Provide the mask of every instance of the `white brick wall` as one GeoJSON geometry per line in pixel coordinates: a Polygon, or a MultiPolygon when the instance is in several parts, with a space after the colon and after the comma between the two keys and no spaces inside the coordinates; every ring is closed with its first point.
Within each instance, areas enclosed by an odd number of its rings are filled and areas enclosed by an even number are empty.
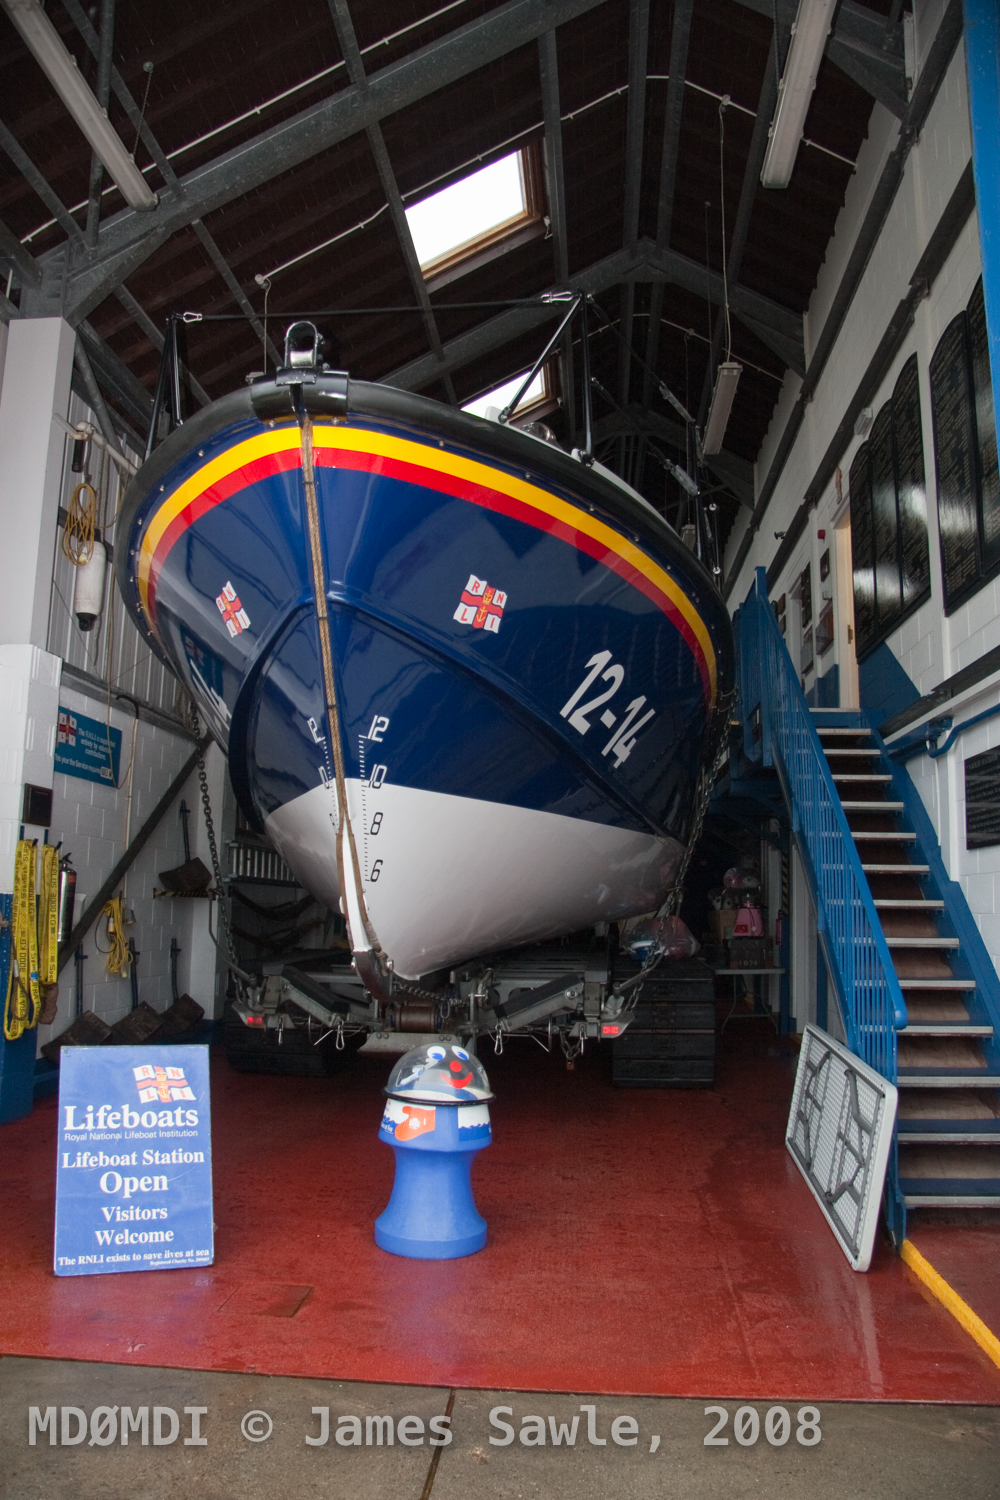
{"type": "MultiPolygon", "coordinates": [[[[93,898],[126,847],[126,821],[133,838],[193,750],[192,740],[140,720],[112,706],[109,721],[123,733],[119,789],[55,773],[51,842],[62,841],[62,853],[70,852],[78,874],[76,918],[93,898]],[[128,771],[134,727],[135,735],[132,768],[132,809],[128,812],[128,771]]],[[[208,901],[154,898],[160,871],[180,865],[184,858],[182,826],[178,811],[182,798],[191,810],[190,826],[192,849],[211,867],[203,827],[196,769],[125,876],[125,906],[135,917],[128,931],[138,951],[139,998],[161,1011],[171,1003],[170,944],[172,936],[179,942],[178,986],[192,995],[212,1017],[216,1006],[216,952],[206,936],[208,901]]],[[[103,950],[108,948],[105,919],[99,919],[82,944],[85,953],[83,1003],[111,1025],[129,1011],[132,1001],[130,982],[107,974],[103,950]]],[[[52,1027],[40,1029],[40,1045],[63,1030],[75,1014],[75,967],[71,962],[61,975],[58,1017],[52,1027]]],[[[58,698],[63,707],[105,721],[107,704],[66,684],[58,698]]],[[[221,810],[221,756],[211,749],[214,812],[221,810]]],[[[217,820],[220,848],[225,841],[217,820]]]]}
{"type": "MultiPolygon", "coordinates": [[[[964,49],[960,43],[921,136],[908,158],[903,180],[881,236],[732,595],[734,607],[746,596],[755,566],[767,565],[778,549],[774,534],[787,528],[897,304],[909,291],[909,279],[972,153],[964,49]]],[[[990,583],[949,617],[944,615],[928,367],[944,328],[966,305],[981,271],[978,216],[973,212],[925,301],[918,306],[912,329],[871,404],[875,413],[888,399],[903,364],[915,352],[919,362],[932,597],[886,641],[922,696],[1000,643],[1000,579],[990,583]]],[[[964,760],[1000,743],[1000,716],[964,734],[946,757],[910,760],[908,767],[937,832],[948,874],[961,885],[995,964],[1000,968],[1000,847],[971,851],[965,848],[964,760]]],[[[884,160],[897,139],[897,123],[877,105],[805,320],[807,352],[818,338],[884,160]]],[[[771,594],[786,592],[807,561],[812,561],[814,604],[818,594],[818,553],[830,542],[837,503],[831,484],[771,594]]],[[[758,488],[766,475],[801,382],[789,374],[756,463],[758,488]]],[[[925,57],[940,21],[944,0],[916,0],[917,59],[925,57]]],[[[988,688],[956,710],[956,723],[1000,702],[1000,688],[988,688]]],[[[836,655],[843,684],[848,651],[846,624],[838,611],[836,655]]],[[[845,495],[850,466],[862,439],[854,439],[841,460],[845,495]]],[[[726,567],[731,566],[744,531],[742,524],[729,540],[726,567]]],[[[795,658],[797,617],[789,611],[789,640],[795,658]]]]}

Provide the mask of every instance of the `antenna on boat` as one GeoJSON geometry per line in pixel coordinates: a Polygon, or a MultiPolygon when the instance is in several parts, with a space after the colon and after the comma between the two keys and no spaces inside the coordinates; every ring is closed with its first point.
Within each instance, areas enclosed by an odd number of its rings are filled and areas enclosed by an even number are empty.
{"type": "Polygon", "coordinates": [[[162,417],[169,400],[169,413],[172,430],[183,424],[181,377],[181,366],[178,336],[178,322],[184,320],[176,314],[170,314],[167,319],[166,332],[161,357],[144,454],[144,461],[149,459],[157,442],[157,436],[162,417]]]}
{"type": "Polygon", "coordinates": [[[569,294],[572,299],[569,307],[552,336],[528,373],[514,396],[500,412],[497,418],[498,423],[507,424],[530,385],[561,338],[564,331],[576,313],[583,299],[583,293],[569,294]]]}

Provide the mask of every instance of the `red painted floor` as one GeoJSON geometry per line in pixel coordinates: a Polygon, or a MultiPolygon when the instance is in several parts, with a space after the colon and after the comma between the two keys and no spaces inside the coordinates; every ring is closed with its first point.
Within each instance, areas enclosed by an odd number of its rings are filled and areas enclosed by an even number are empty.
{"type": "Polygon", "coordinates": [[[908,1227],[908,1237],[921,1253],[958,1294],[966,1301],[993,1332],[1000,1338],[1000,1210],[969,1213],[937,1211],[912,1213],[908,1227]]]}
{"type": "MultiPolygon", "coordinates": [[[[213,1268],[57,1280],[51,1273],[56,1100],[0,1132],[4,1227],[0,1249],[0,1352],[108,1362],[426,1384],[731,1398],[866,1399],[1000,1404],[1000,1372],[903,1265],[882,1246],[868,1275],[853,1274],[783,1147],[793,1062],[749,1041],[747,1027],[723,1058],[713,1092],[642,1092],[611,1089],[605,1055],[589,1054],[572,1074],[529,1042],[510,1042],[503,1058],[483,1057],[499,1098],[492,1107],[495,1143],[478,1158],[474,1181],[491,1236],[487,1250],[462,1262],[424,1263],[393,1258],[375,1248],[371,1226],[391,1190],[392,1156],[376,1139],[387,1060],[358,1060],[350,1073],[330,1081],[256,1079],[231,1073],[221,1054],[213,1061],[217,1260],[213,1268]]],[[[944,1257],[925,1249],[946,1276],[944,1257]]]]}

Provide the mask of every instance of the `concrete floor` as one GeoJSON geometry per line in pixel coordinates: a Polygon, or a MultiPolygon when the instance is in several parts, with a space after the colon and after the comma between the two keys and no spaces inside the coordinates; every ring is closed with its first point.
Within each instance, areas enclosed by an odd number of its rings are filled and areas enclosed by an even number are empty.
{"type": "Polygon", "coordinates": [[[769,1403],[756,1401],[762,1429],[754,1446],[741,1447],[732,1440],[738,1402],[727,1401],[729,1446],[706,1447],[703,1440],[719,1418],[705,1415],[706,1400],[588,1396],[396,1386],[6,1357],[0,1361],[0,1490],[7,1500],[229,1500],[368,1500],[565,1500],[700,1500],[737,1500],[764,1495],[771,1500],[996,1500],[1000,1493],[1000,1411],[997,1407],[821,1402],[820,1442],[804,1448],[794,1438],[796,1407],[791,1404],[792,1438],[782,1447],[770,1447],[762,1427],[769,1403]],[[142,1447],[133,1433],[129,1444],[50,1446],[46,1433],[28,1446],[28,1407],[76,1406],[92,1418],[95,1407],[171,1407],[180,1417],[179,1437],[169,1445],[142,1447]],[[445,1410],[453,1398],[453,1442],[445,1448],[389,1446],[308,1446],[304,1437],[320,1432],[312,1407],[329,1407],[332,1432],[340,1415],[414,1415],[426,1421],[445,1410]],[[580,1423],[575,1447],[492,1446],[491,1410],[510,1406],[516,1431],[527,1414],[580,1423]],[[591,1446],[586,1438],[586,1404],[595,1405],[596,1434],[609,1439],[612,1420],[629,1414],[638,1426],[638,1446],[591,1446]],[[269,1439],[253,1443],[241,1435],[241,1420],[251,1411],[265,1412],[274,1425],[269,1439]],[[205,1445],[182,1445],[191,1428],[184,1406],[207,1407],[200,1421],[205,1445]]]}

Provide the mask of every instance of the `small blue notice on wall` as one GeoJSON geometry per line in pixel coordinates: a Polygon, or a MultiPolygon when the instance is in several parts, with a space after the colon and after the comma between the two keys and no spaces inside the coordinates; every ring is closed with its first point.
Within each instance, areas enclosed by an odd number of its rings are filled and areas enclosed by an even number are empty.
{"type": "Polygon", "coordinates": [[[55,770],[78,778],[114,786],[118,785],[122,739],[122,732],[106,723],[59,706],[54,766],[55,770]]]}
{"type": "Polygon", "coordinates": [[[209,1265],[214,1257],[208,1046],[65,1047],[60,1054],[59,1114],[54,1271],[59,1277],[209,1265]]]}

